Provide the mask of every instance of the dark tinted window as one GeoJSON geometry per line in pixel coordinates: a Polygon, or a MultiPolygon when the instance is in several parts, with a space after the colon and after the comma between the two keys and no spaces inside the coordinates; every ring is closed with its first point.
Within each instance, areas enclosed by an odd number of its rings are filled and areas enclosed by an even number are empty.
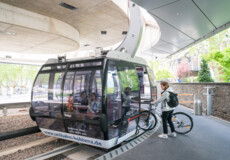
{"type": "Polygon", "coordinates": [[[33,87],[33,102],[44,101],[48,101],[48,87],[50,74],[48,73],[44,74],[39,74],[37,78],[33,87]]]}
{"type": "Polygon", "coordinates": [[[119,79],[115,63],[114,61],[110,60],[108,64],[107,80],[106,85],[106,90],[107,96],[106,94],[107,100],[107,113],[109,124],[109,139],[114,137],[118,136],[118,132],[121,121],[122,116],[121,113],[121,89],[119,81],[119,79]]]}
{"type": "Polygon", "coordinates": [[[116,61],[116,66],[118,70],[118,75],[120,80],[122,91],[122,119],[121,117],[122,122],[123,122],[121,131],[121,135],[126,134],[131,131],[135,130],[136,126],[136,124],[135,120],[128,122],[129,117],[133,117],[139,113],[140,90],[140,85],[137,73],[134,64],[128,62],[116,61]]]}
{"type": "Polygon", "coordinates": [[[141,99],[145,99],[148,100],[146,99],[150,100],[151,97],[150,86],[149,78],[145,67],[143,66],[139,66],[141,67],[136,67],[136,70],[138,75],[140,87],[140,91],[141,99]]]}
{"type": "Polygon", "coordinates": [[[147,70],[151,84],[152,87],[156,85],[154,85],[155,83],[154,74],[152,69],[148,66],[147,65],[147,70]]]}
{"type": "Polygon", "coordinates": [[[117,60],[116,65],[118,72],[119,78],[121,82],[122,91],[126,90],[124,89],[128,87],[133,91],[139,91],[140,87],[139,89],[139,82],[136,70],[133,64],[131,63],[119,61],[118,62],[117,60]]]}
{"type": "Polygon", "coordinates": [[[102,61],[98,61],[94,62],[90,62],[80,63],[72,64],[71,63],[70,68],[77,68],[84,67],[97,66],[101,66],[102,65],[102,61]]]}
{"type": "Polygon", "coordinates": [[[40,116],[47,116],[51,117],[49,119],[41,118],[37,118],[37,122],[41,128],[53,129],[53,125],[57,123],[59,127],[55,130],[60,130],[61,132],[64,128],[62,121],[55,118],[60,118],[60,120],[62,116],[61,112],[62,100],[62,84],[64,73],[62,72],[50,72],[52,73],[39,74],[35,82],[35,84],[33,88],[33,96],[32,105],[36,114],[40,116]],[[50,119],[53,118],[55,119],[50,119]]]}
{"type": "Polygon", "coordinates": [[[55,70],[61,70],[66,68],[66,65],[53,65],[51,66],[44,66],[42,69],[42,71],[52,70],[50,69],[55,70]]]}
{"type": "Polygon", "coordinates": [[[152,69],[148,66],[147,69],[148,75],[150,80],[151,90],[152,96],[150,97],[154,100],[157,100],[157,87],[155,83],[154,73],[152,69]]]}
{"type": "Polygon", "coordinates": [[[64,120],[67,127],[68,132],[74,134],[103,139],[103,134],[100,127],[100,120],[102,112],[101,108],[102,87],[102,83],[101,85],[102,79],[101,70],[87,70],[81,71],[73,71],[67,72],[66,79],[64,86],[64,101],[63,99],[64,107],[64,116],[70,119],[64,120]]]}
{"type": "Polygon", "coordinates": [[[51,66],[46,66],[42,68],[42,71],[51,70],[51,66]]]}
{"type": "Polygon", "coordinates": [[[64,111],[64,116],[70,117],[72,116],[68,113],[72,112],[70,111],[73,110],[73,88],[74,76],[75,72],[67,72],[64,85],[63,97],[64,111]]]}

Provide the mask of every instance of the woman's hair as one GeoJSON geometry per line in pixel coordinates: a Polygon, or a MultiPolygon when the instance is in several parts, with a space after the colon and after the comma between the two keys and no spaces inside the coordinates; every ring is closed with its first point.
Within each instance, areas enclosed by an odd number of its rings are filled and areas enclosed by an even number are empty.
{"type": "Polygon", "coordinates": [[[168,82],[164,81],[163,80],[160,84],[165,87],[165,90],[169,88],[169,86],[168,82]]]}
{"type": "Polygon", "coordinates": [[[86,94],[86,91],[82,91],[80,95],[82,98],[83,94],[86,94]]]}
{"type": "Polygon", "coordinates": [[[97,100],[97,94],[93,92],[92,94],[91,92],[91,101],[92,99],[93,94],[95,96],[95,100],[97,100]]]}

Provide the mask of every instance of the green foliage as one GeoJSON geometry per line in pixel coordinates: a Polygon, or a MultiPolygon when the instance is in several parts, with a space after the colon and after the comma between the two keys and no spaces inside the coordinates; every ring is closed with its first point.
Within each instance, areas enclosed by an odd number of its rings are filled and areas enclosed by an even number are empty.
{"type": "Polygon", "coordinates": [[[25,87],[28,83],[33,81],[40,67],[38,66],[21,65],[11,64],[0,64],[0,76],[1,74],[0,82],[0,86],[3,86],[7,88],[13,87],[14,89],[16,86],[21,87],[25,87]]]}
{"type": "Polygon", "coordinates": [[[155,75],[156,76],[156,80],[158,81],[163,80],[167,80],[174,77],[171,72],[164,68],[162,70],[158,70],[155,75]]]}
{"type": "Polygon", "coordinates": [[[139,90],[139,80],[135,69],[131,69],[125,70],[126,69],[122,70],[119,70],[118,73],[120,79],[122,83],[122,87],[124,91],[126,87],[130,87],[132,91],[136,91],[139,90]]]}
{"type": "MultiPolygon", "coordinates": [[[[227,29],[223,31],[199,43],[189,48],[189,55],[191,55],[191,57],[199,55],[200,57],[205,59],[208,63],[214,73],[214,75],[215,81],[220,82],[228,82],[230,81],[229,70],[229,55],[230,57],[229,51],[230,49],[227,47],[230,47],[230,29],[227,29]]],[[[192,65],[196,67],[197,64],[192,65]]]]}
{"type": "Polygon", "coordinates": [[[219,78],[224,80],[225,82],[229,82],[230,80],[230,48],[226,48],[222,51],[215,51],[211,52],[207,55],[204,56],[204,57],[207,61],[208,62],[217,62],[217,63],[219,66],[221,73],[219,74],[219,78]]]}
{"type": "Polygon", "coordinates": [[[198,74],[198,81],[201,82],[214,82],[212,78],[211,77],[207,62],[206,61],[205,59],[202,59],[201,65],[201,69],[198,74]]]}
{"type": "Polygon", "coordinates": [[[173,74],[168,70],[166,68],[162,68],[162,66],[160,66],[160,62],[158,61],[156,61],[152,62],[154,61],[149,61],[150,66],[153,70],[154,72],[155,78],[157,81],[166,80],[171,79],[169,78],[174,78],[173,74]]]}

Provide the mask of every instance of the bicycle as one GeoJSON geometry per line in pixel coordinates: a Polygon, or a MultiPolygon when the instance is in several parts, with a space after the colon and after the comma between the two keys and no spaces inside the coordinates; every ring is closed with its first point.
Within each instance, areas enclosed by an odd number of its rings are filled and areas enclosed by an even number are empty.
{"type": "MultiPolygon", "coordinates": [[[[158,121],[156,115],[157,114],[160,118],[161,116],[160,112],[158,111],[156,106],[154,107],[153,108],[151,103],[148,110],[141,111],[140,114],[138,121],[138,123],[137,123],[139,128],[145,131],[154,129],[155,128],[158,121]]],[[[173,123],[175,128],[175,132],[179,134],[184,134],[188,133],[192,130],[193,126],[193,121],[192,117],[187,114],[183,112],[175,112],[174,114],[173,112],[172,121],[173,123]]]]}

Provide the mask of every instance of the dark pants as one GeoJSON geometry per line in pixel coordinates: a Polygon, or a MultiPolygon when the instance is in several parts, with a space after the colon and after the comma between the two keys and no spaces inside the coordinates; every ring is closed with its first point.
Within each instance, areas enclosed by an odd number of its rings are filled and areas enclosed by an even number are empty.
{"type": "Polygon", "coordinates": [[[167,122],[168,122],[171,130],[171,132],[175,132],[175,130],[172,120],[172,115],[174,110],[170,111],[163,111],[162,114],[163,130],[164,134],[168,134],[167,122]]]}
{"type": "Polygon", "coordinates": [[[130,107],[122,107],[122,119],[123,121],[127,119],[125,119],[127,113],[130,109],[130,107]]]}

